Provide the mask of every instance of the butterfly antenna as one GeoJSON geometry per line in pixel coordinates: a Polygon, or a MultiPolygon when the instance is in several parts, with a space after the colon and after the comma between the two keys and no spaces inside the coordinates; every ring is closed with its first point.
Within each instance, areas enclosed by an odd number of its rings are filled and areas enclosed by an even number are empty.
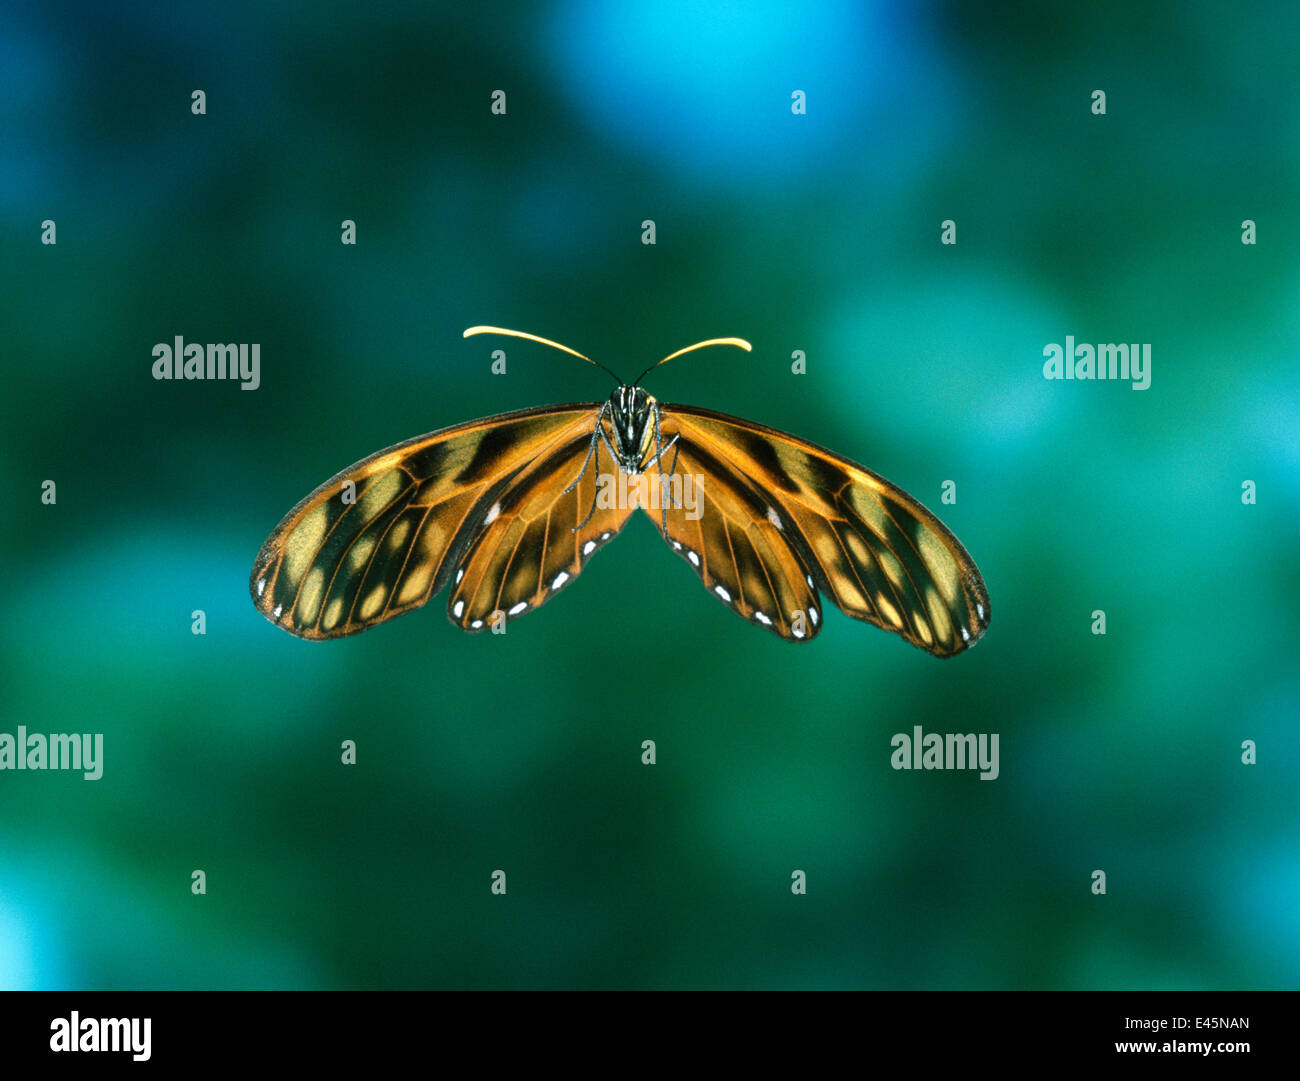
{"type": "Polygon", "coordinates": [[[748,352],[753,350],[751,344],[743,339],[732,337],[705,340],[678,350],[653,364],[643,371],[632,384],[634,386],[639,385],[640,380],[647,374],[656,367],[685,354],[702,348],[719,345],[733,346],[743,349],[748,352]]]}
{"type": "Polygon", "coordinates": [[[606,371],[620,385],[624,384],[618,375],[602,364],[572,349],[557,342],[529,333],[492,326],[474,326],[466,329],[463,333],[464,338],[476,335],[488,333],[509,336],[531,341],[552,347],[586,361],[606,371]]]}

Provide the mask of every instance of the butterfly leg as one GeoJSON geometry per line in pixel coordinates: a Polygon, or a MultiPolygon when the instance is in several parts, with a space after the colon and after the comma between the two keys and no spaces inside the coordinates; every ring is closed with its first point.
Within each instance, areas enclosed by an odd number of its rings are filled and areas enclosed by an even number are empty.
{"type": "MultiPolygon", "coordinates": [[[[667,445],[663,444],[660,426],[660,409],[657,401],[653,406],[656,453],[646,464],[647,469],[650,464],[655,464],[659,474],[660,486],[661,516],[662,535],[667,539],[666,523],[667,497],[665,493],[665,481],[661,461],[663,454],[676,445],[680,437],[680,432],[674,435],[667,445]]],[[[677,457],[680,447],[674,450],[673,464],[669,471],[669,477],[675,475],[677,457]]]]}
{"type": "Polygon", "coordinates": [[[610,441],[602,426],[598,430],[598,434],[604,442],[611,455],[617,464],[619,460],[619,455],[610,441]]]}
{"type": "Polygon", "coordinates": [[[671,440],[665,445],[646,463],[647,467],[651,464],[655,465],[658,472],[660,487],[661,517],[662,531],[666,539],[666,514],[670,501],[675,510],[680,504],[671,494],[671,478],[675,473],[676,456],[678,451],[674,449],[674,468],[670,468],[667,477],[665,477],[661,461],[662,457],[669,449],[674,447],[681,433],[673,436],[671,440]]]}
{"type": "MultiPolygon", "coordinates": [[[[597,481],[591,508],[581,524],[575,527],[571,532],[577,532],[586,526],[595,513],[599,496],[600,482],[599,447],[597,439],[604,442],[616,466],[620,458],[598,418],[595,436],[593,438],[593,447],[595,451],[596,461],[595,468],[597,481]]],[[[602,417],[604,411],[602,407],[602,417]]]]}
{"type": "MultiPolygon", "coordinates": [[[[603,432],[603,419],[610,403],[606,402],[601,406],[588,450],[581,469],[574,481],[563,490],[562,494],[566,494],[577,487],[585,473],[593,452],[597,450],[599,440],[603,432]]],[[[599,466],[597,461],[597,471],[599,466]]]]}
{"type": "MultiPolygon", "coordinates": [[[[599,442],[592,442],[595,453],[595,468],[597,481],[590,510],[582,522],[573,528],[571,532],[576,533],[582,529],[589,523],[597,508],[597,502],[599,494],[599,480],[600,474],[599,453],[599,442]]],[[[603,430],[598,428],[598,432],[603,430]]]]}
{"type": "MultiPolygon", "coordinates": [[[[600,487],[599,440],[604,442],[616,465],[619,459],[618,455],[605,432],[602,424],[598,423],[592,446],[596,457],[595,468],[597,481],[590,510],[582,522],[570,531],[577,532],[585,527],[594,515],[597,508],[600,487]]],[[[592,452],[589,450],[588,458],[592,452]]],[[[574,485],[579,482],[575,480],[574,485]]]]}
{"type": "MultiPolygon", "coordinates": [[[[669,477],[676,475],[676,470],[678,455],[680,451],[680,446],[675,446],[672,461],[669,470],[669,477]]],[[[664,539],[667,540],[666,517],[666,509],[661,500],[662,520],[662,528],[664,539]]],[[[673,436],[672,444],[677,444],[678,436],[673,436]]],[[[662,475],[662,466],[661,468],[661,477],[662,475]]],[[[683,478],[683,486],[685,482],[683,478]]]]}
{"type": "MultiPolygon", "coordinates": [[[[680,435],[674,435],[667,445],[663,443],[660,425],[660,408],[656,401],[652,407],[656,453],[640,467],[640,472],[646,472],[651,465],[658,465],[662,455],[676,443],[680,435]]],[[[662,467],[659,465],[659,471],[662,478],[662,467]]]]}
{"type": "Polygon", "coordinates": [[[663,446],[656,454],[646,461],[645,465],[642,469],[643,473],[651,465],[658,463],[663,454],[674,447],[680,435],[674,435],[667,444],[663,446]]]}

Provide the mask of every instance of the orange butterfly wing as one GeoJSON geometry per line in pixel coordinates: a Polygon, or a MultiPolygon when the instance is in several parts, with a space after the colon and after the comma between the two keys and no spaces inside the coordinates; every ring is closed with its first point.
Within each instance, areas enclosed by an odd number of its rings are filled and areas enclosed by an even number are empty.
{"type": "MultiPolygon", "coordinates": [[[[752,598],[814,605],[819,590],[849,616],[875,624],[938,656],[953,656],[974,644],[989,626],[991,611],[987,590],[976,565],[957,538],[928,509],[897,486],[856,463],[792,435],[725,414],[681,405],[662,405],[662,438],[680,437],[675,473],[696,470],[704,479],[704,520],[712,509],[726,527],[689,525],[680,507],[668,511],[668,541],[691,562],[686,540],[693,537],[702,565],[707,558],[711,573],[695,567],[712,591],[746,618],[764,623],[755,613],[771,614],[752,598]],[[731,595],[730,581],[738,587],[730,599],[717,592],[718,583],[731,595]],[[748,543],[736,544],[737,522],[748,543]],[[772,582],[764,593],[760,568],[772,582]]],[[[773,620],[767,628],[787,638],[794,621],[773,620]]],[[[814,608],[806,608],[809,629],[815,631],[814,608]]],[[[675,448],[664,455],[665,468],[672,467],[675,448]]],[[[671,476],[669,484],[686,483],[671,476]]]]}
{"type": "Polygon", "coordinates": [[[423,605],[447,583],[472,543],[482,535],[488,513],[518,479],[535,477],[530,468],[556,451],[590,437],[600,403],[576,403],[518,411],[454,426],[384,449],[351,466],[317,488],[286,515],[259,551],[250,578],[250,593],[257,609],[277,626],[302,638],[325,639],[350,635],[423,605]]]}
{"type": "MultiPolygon", "coordinates": [[[[658,527],[665,527],[668,544],[695,569],[707,591],[738,614],[789,640],[810,640],[822,628],[821,604],[816,586],[772,507],[772,501],[708,441],[688,438],[684,435],[663,457],[665,469],[650,473],[651,483],[659,485],[657,505],[643,506],[658,527]]],[[[675,419],[666,407],[661,418],[664,443],[676,432],[675,419]]]]}
{"type": "Polygon", "coordinates": [[[587,460],[596,418],[594,406],[585,428],[527,466],[485,514],[482,527],[461,555],[448,601],[448,617],[463,630],[474,632],[492,627],[493,616],[506,622],[538,607],[576,579],[593,553],[614,538],[625,525],[633,509],[604,497],[597,503],[598,485],[616,478],[618,470],[599,446],[587,460]],[[581,476],[581,480],[568,492],[563,491],[581,476]]]}

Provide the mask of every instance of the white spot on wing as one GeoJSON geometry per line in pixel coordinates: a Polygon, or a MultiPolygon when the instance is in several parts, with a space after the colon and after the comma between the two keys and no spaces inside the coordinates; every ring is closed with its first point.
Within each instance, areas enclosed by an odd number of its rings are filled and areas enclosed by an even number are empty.
{"type": "Polygon", "coordinates": [[[981,622],[984,618],[984,609],[982,604],[977,603],[977,614],[981,622]]]}
{"type": "Polygon", "coordinates": [[[715,586],[715,591],[719,597],[729,604],[732,599],[728,591],[721,585],[715,586]]]}
{"type": "Polygon", "coordinates": [[[472,629],[478,629],[483,626],[483,622],[480,618],[479,620],[474,620],[471,624],[472,629]]]}
{"type": "Polygon", "coordinates": [[[458,600],[453,607],[453,614],[458,620],[463,613],[465,606],[464,600],[458,600]]]}
{"type": "Polygon", "coordinates": [[[597,546],[596,541],[588,540],[583,546],[582,551],[584,556],[590,555],[597,546]]]}
{"type": "Polygon", "coordinates": [[[277,619],[282,615],[283,605],[277,605],[273,611],[273,617],[277,619]]]}
{"type": "Polygon", "coordinates": [[[257,582],[257,594],[259,598],[263,595],[266,584],[266,580],[264,576],[257,582]]]}
{"type": "Polygon", "coordinates": [[[455,581],[456,584],[459,584],[463,577],[465,572],[463,567],[457,570],[455,581]]]}
{"type": "Polygon", "coordinates": [[[755,611],[755,619],[765,626],[769,626],[772,624],[772,620],[764,613],[760,611],[755,611]]]}
{"type": "Polygon", "coordinates": [[[793,635],[797,638],[801,638],[805,636],[806,632],[802,626],[796,623],[792,628],[793,635]]]}
{"type": "Polygon", "coordinates": [[[815,588],[814,583],[810,575],[806,575],[806,581],[809,588],[815,588]]]}
{"type": "Polygon", "coordinates": [[[521,601],[509,609],[507,615],[514,616],[524,611],[528,606],[527,601],[521,601]]]}
{"type": "Polygon", "coordinates": [[[699,567],[700,565],[700,560],[698,555],[694,551],[688,550],[687,555],[688,559],[694,566],[699,567]]]}
{"type": "Polygon", "coordinates": [[[767,507],[767,519],[776,529],[783,530],[783,523],[778,513],[771,507],[767,507]]]}
{"type": "Polygon", "coordinates": [[[568,580],[570,576],[567,571],[561,571],[554,580],[551,585],[551,590],[557,590],[563,586],[568,580]]]}
{"type": "Polygon", "coordinates": [[[964,641],[970,641],[970,636],[968,630],[963,626],[961,629],[962,636],[964,641]]]}
{"type": "Polygon", "coordinates": [[[499,516],[501,511],[500,503],[496,503],[489,511],[484,520],[484,524],[490,524],[496,520],[499,516]]]}
{"type": "Polygon", "coordinates": [[[809,618],[814,625],[818,624],[819,618],[818,610],[814,608],[809,608],[809,618]]]}

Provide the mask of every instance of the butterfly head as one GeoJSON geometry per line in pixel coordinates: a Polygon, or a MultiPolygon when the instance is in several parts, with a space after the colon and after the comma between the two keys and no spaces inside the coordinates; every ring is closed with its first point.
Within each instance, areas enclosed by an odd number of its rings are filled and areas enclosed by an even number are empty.
{"type": "Polygon", "coordinates": [[[608,406],[618,454],[622,468],[629,473],[638,473],[649,441],[653,438],[651,422],[655,400],[642,388],[630,385],[620,385],[611,395],[608,406]]]}

